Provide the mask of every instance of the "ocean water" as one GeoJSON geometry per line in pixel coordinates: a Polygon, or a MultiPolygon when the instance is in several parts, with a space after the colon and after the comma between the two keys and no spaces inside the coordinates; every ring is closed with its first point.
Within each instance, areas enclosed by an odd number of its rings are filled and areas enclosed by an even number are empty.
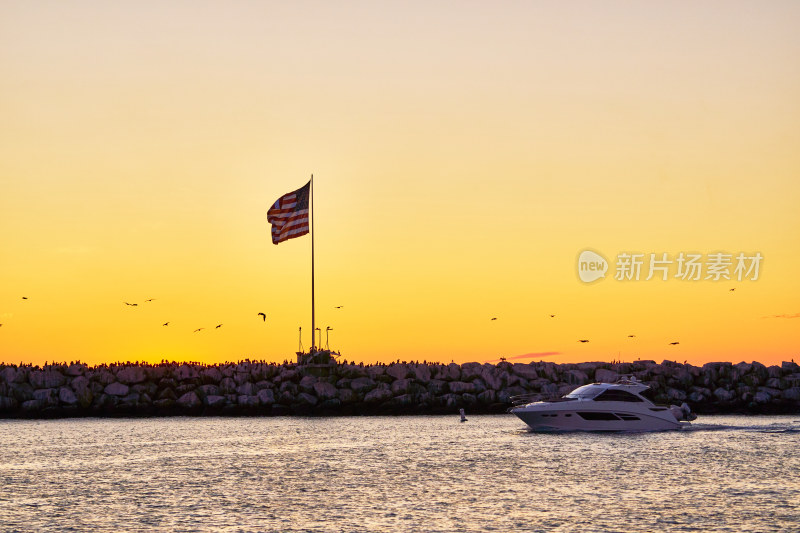
{"type": "Polygon", "coordinates": [[[514,415],[470,416],[465,424],[455,415],[432,417],[80,419],[36,421],[0,420],[0,531],[10,531],[476,531],[800,531],[800,416],[766,417],[701,416],[688,430],[635,434],[532,434],[514,415]]]}

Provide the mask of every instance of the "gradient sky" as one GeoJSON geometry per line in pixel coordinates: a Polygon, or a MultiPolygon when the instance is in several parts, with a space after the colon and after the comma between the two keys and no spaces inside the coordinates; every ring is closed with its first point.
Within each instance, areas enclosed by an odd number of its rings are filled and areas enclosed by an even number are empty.
{"type": "Polygon", "coordinates": [[[331,327],[330,345],[350,360],[497,361],[500,357],[568,362],[649,359],[693,362],[800,360],[800,3],[792,1],[387,2],[187,2],[5,1],[0,4],[0,362],[171,360],[214,362],[243,359],[292,360],[302,326],[306,349],[310,344],[310,237],[272,245],[265,213],[278,197],[315,178],[317,327],[331,327]],[[763,254],[757,281],[670,280],[615,281],[615,256],[623,252],[763,254]],[[598,251],[613,264],[605,279],[586,285],[577,276],[577,256],[584,248],[598,251]]]}

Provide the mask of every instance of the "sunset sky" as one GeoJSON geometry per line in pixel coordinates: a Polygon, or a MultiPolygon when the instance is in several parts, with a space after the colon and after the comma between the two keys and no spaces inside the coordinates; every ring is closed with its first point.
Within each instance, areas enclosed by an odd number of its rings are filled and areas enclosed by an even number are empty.
{"type": "Polygon", "coordinates": [[[275,200],[314,177],[317,327],[331,327],[330,345],[350,361],[549,361],[673,360],[690,363],[800,360],[800,2],[467,1],[130,2],[6,0],[0,4],[0,362],[186,360],[210,363],[242,359],[293,360],[302,326],[304,348],[311,346],[311,239],[308,235],[273,246],[266,212],[275,200]],[[676,279],[679,253],[733,255],[728,279],[676,279]],[[578,277],[578,256],[588,248],[609,261],[606,278],[587,284],[578,277]],[[614,279],[620,253],[645,253],[641,279],[614,279]],[[734,275],[737,254],[763,256],[756,281],[734,275]],[[673,260],[667,281],[646,278],[650,253],[673,260]]]}

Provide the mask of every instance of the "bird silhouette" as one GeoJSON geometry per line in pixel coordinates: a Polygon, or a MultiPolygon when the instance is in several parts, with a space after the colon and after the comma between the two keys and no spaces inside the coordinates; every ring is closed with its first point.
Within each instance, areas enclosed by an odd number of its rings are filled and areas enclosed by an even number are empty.
{"type": "Polygon", "coordinates": [[[22,298],[23,300],[27,300],[29,298],[24,296],[22,298]]]}
{"type": "Polygon", "coordinates": [[[146,299],[145,302],[150,302],[155,300],[155,298],[149,298],[151,299],[146,299]]]}
{"type": "Polygon", "coordinates": [[[629,338],[633,338],[637,336],[635,335],[628,335],[629,338]]]}
{"type": "Polygon", "coordinates": [[[553,314],[548,315],[552,318],[556,316],[553,314]]]}
{"type": "Polygon", "coordinates": [[[219,329],[223,324],[220,324],[216,326],[215,329],[219,329]]]}
{"type": "Polygon", "coordinates": [[[124,301],[125,305],[132,306],[138,306],[138,304],[136,303],[131,303],[125,302],[124,301]]]}
{"type": "Polygon", "coordinates": [[[340,309],[344,307],[341,305],[339,306],[335,306],[336,309],[340,309]]]}
{"type": "Polygon", "coordinates": [[[495,317],[491,318],[492,321],[497,320],[497,319],[498,318],[495,317]]]}
{"type": "Polygon", "coordinates": [[[676,341],[677,342],[672,342],[668,344],[672,345],[677,345],[680,343],[676,341]]]}
{"type": "Polygon", "coordinates": [[[577,342],[585,343],[587,343],[590,341],[586,339],[582,339],[577,342]]]}
{"type": "Polygon", "coordinates": [[[731,292],[735,291],[735,288],[732,288],[728,290],[731,292]]]}
{"type": "Polygon", "coordinates": [[[194,332],[198,332],[206,328],[199,328],[195,330],[194,331],[194,332]]]}
{"type": "Polygon", "coordinates": [[[168,326],[169,324],[169,320],[168,322],[166,322],[162,325],[164,326],[168,326]]]}
{"type": "Polygon", "coordinates": [[[264,322],[266,320],[266,316],[265,313],[261,312],[257,314],[259,315],[257,316],[261,316],[264,322]]]}

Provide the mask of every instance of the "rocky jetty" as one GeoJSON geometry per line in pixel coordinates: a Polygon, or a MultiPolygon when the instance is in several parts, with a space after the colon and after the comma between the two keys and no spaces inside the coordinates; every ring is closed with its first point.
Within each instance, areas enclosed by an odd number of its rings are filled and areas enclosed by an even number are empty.
{"type": "Polygon", "coordinates": [[[246,361],[216,365],[176,363],[149,364],[131,363],[90,367],[80,363],[37,366],[0,364],[0,418],[48,418],[78,416],[136,416],[213,415],[236,416],[415,414],[456,413],[462,407],[469,413],[503,413],[511,405],[510,397],[529,393],[541,399],[562,395],[581,385],[594,382],[613,382],[621,376],[633,376],[651,387],[650,395],[656,403],[689,404],[696,413],[800,413],[800,367],[792,361],[769,367],[759,363],[709,363],[699,367],[667,361],[642,360],[629,363],[590,362],[577,364],[557,364],[549,362],[483,364],[479,363],[451,364],[397,363],[385,365],[337,364],[323,370],[290,363],[280,364],[246,361]]]}

